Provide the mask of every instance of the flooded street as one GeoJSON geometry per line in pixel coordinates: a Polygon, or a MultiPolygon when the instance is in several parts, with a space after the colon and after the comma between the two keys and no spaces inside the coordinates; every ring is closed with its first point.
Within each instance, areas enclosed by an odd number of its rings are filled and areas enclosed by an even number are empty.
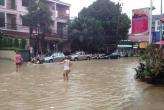
{"type": "Polygon", "coordinates": [[[20,72],[15,72],[15,67],[14,62],[4,60],[0,60],[0,110],[164,110],[164,87],[158,86],[149,85],[143,82],[139,82],[134,79],[135,72],[133,68],[135,68],[137,64],[137,59],[133,58],[122,58],[117,60],[99,60],[83,61],[73,62],[72,72],[69,74],[70,78],[69,82],[64,82],[62,75],[63,69],[63,65],[58,64],[54,63],[49,64],[47,63],[39,65],[28,63],[23,65],[20,72]]]}

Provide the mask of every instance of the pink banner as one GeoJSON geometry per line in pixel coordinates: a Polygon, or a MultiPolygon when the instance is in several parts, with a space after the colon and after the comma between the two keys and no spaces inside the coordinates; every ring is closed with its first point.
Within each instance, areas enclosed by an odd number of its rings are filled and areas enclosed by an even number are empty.
{"type": "Polygon", "coordinates": [[[143,17],[135,18],[132,19],[132,34],[134,34],[143,33],[148,31],[148,17],[146,16],[143,17]]]}
{"type": "Polygon", "coordinates": [[[133,10],[132,23],[132,34],[137,34],[144,33],[148,32],[148,28],[149,22],[148,18],[149,16],[149,9],[148,8],[145,8],[141,9],[137,9],[133,10]]]}

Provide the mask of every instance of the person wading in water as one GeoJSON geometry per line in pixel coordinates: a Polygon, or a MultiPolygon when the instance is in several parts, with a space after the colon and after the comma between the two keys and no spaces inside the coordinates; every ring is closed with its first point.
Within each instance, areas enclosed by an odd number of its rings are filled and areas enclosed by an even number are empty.
{"type": "Polygon", "coordinates": [[[66,56],[64,60],[65,61],[60,62],[60,64],[64,64],[64,70],[63,77],[64,81],[68,81],[69,79],[68,74],[69,74],[71,70],[70,69],[71,64],[72,66],[72,62],[70,61],[68,56],[66,56]]]}
{"type": "Polygon", "coordinates": [[[17,51],[15,57],[16,68],[16,72],[18,72],[21,66],[21,64],[23,60],[23,59],[21,55],[21,53],[20,55],[17,51]]]}

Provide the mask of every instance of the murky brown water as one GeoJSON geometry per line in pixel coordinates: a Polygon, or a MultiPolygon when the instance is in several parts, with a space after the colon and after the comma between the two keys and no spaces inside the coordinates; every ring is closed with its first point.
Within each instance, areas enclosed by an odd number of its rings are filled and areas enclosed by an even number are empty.
{"type": "Polygon", "coordinates": [[[23,65],[21,71],[17,73],[15,71],[15,66],[13,62],[8,61],[4,60],[0,60],[0,110],[164,110],[164,87],[158,86],[149,85],[142,82],[135,81],[134,76],[135,72],[132,68],[136,67],[137,61],[135,58],[125,58],[127,59],[111,60],[105,60],[85,61],[73,62],[73,66],[72,71],[70,75],[70,82],[64,82],[62,78],[62,65],[56,64],[49,64],[37,65],[28,63],[23,65]]]}

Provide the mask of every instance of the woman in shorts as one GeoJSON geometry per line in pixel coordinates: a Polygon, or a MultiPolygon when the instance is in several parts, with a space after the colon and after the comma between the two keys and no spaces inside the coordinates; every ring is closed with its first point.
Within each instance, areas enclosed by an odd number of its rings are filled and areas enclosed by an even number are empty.
{"type": "Polygon", "coordinates": [[[16,53],[15,57],[16,69],[17,73],[21,66],[21,63],[23,60],[22,56],[17,52],[16,53]]]}
{"type": "Polygon", "coordinates": [[[67,80],[68,82],[69,78],[68,75],[70,72],[70,67],[72,64],[67,56],[66,56],[63,62],[60,63],[64,64],[64,69],[63,78],[65,82],[67,80]]]}

